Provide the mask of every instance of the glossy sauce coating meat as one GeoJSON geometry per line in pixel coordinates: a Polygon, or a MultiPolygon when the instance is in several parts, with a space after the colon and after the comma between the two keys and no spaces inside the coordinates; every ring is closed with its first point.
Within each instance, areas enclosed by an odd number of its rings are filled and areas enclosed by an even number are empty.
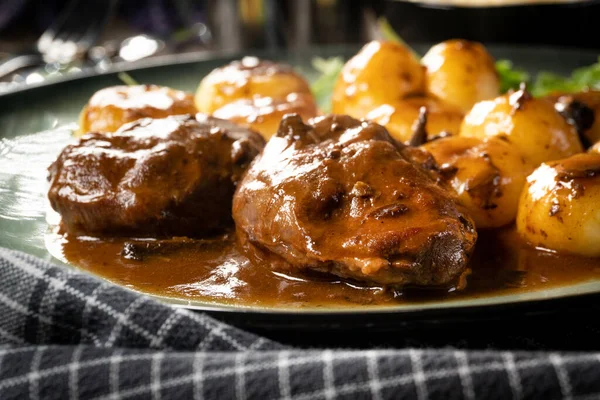
{"type": "Polygon", "coordinates": [[[196,110],[192,94],[170,88],[154,85],[144,85],[128,86],[122,85],[105,88],[96,92],[82,110],[79,117],[79,129],[76,135],[80,136],[89,132],[114,132],[125,124],[143,118],[162,118],[172,115],[195,114],[196,110]]]}
{"type": "Polygon", "coordinates": [[[124,126],[115,133],[91,133],[83,136],[76,144],[67,146],[50,167],[50,187],[48,195],[52,208],[61,214],[63,225],[69,233],[79,234],[116,235],[138,234],[147,235],[183,235],[194,236],[211,233],[231,224],[231,203],[236,184],[251,161],[264,146],[264,140],[259,134],[218,119],[200,114],[196,116],[173,116],[162,119],[142,119],[124,126]]]}
{"type": "Polygon", "coordinates": [[[285,260],[292,269],[312,269],[362,281],[394,285],[448,285],[463,273],[476,240],[473,220],[458,210],[450,191],[436,184],[432,174],[420,166],[432,160],[426,152],[397,143],[382,126],[344,116],[317,117],[306,124],[296,115],[288,115],[283,119],[278,133],[270,139],[261,155],[255,160],[237,189],[233,204],[233,214],[240,240],[253,248],[269,251],[285,260]]]}

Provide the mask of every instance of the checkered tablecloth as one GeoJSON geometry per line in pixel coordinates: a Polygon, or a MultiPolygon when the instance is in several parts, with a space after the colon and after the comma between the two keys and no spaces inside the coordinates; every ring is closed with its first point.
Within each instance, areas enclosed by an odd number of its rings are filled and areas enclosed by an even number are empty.
{"type": "Polygon", "coordinates": [[[580,353],[465,351],[451,348],[435,349],[311,350],[291,348],[226,325],[205,315],[163,305],[153,300],[68,269],[50,264],[22,253],[0,248],[0,399],[260,399],[396,399],[400,398],[433,399],[600,399],[600,353],[580,353]]]}

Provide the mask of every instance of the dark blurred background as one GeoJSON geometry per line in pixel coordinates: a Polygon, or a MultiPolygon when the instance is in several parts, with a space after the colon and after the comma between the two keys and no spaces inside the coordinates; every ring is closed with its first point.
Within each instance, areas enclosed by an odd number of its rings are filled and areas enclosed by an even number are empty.
{"type": "Polygon", "coordinates": [[[119,62],[131,62],[159,55],[204,51],[242,51],[250,49],[303,49],[315,45],[356,44],[372,39],[376,34],[378,18],[385,17],[407,43],[432,43],[452,38],[462,38],[491,43],[585,48],[594,51],[600,50],[600,38],[595,27],[600,16],[600,0],[383,0],[371,1],[349,0],[24,0],[0,0],[0,91],[10,89],[11,85],[37,81],[46,77],[80,70],[90,66],[101,69],[119,62]]]}
{"type": "MultiPolygon", "coordinates": [[[[124,40],[128,35],[147,34],[166,42],[170,50],[209,49],[232,49],[282,47],[293,47],[314,44],[359,42],[365,38],[363,9],[374,9],[375,3],[352,0],[341,1],[331,0],[127,0],[118,1],[104,0],[79,0],[96,9],[112,7],[111,15],[99,38],[99,43],[117,39],[124,40]]],[[[21,51],[24,45],[33,43],[61,14],[70,5],[78,0],[0,0],[0,49],[5,53],[21,51]]]]}

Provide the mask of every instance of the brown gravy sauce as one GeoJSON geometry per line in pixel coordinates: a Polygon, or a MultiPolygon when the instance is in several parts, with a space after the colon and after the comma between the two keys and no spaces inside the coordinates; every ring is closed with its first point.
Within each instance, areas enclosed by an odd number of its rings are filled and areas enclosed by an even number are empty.
{"type": "Polygon", "coordinates": [[[400,303],[412,303],[519,293],[578,283],[600,278],[600,259],[591,259],[553,253],[528,247],[519,240],[513,227],[481,233],[470,266],[470,272],[466,277],[466,287],[460,291],[455,287],[433,290],[405,289],[401,291],[343,281],[337,278],[315,275],[302,275],[292,276],[272,271],[268,265],[254,265],[238,248],[232,234],[215,239],[216,246],[184,246],[137,260],[122,257],[123,244],[130,240],[122,238],[100,239],[85,237],[72,237],[55,231],[47,236],[47,247],[53,255],[71,264],[123,286],[150,294],[186,300],[245,306],[317,307],[332,306],[339,307],[396,305],[400,303]]]}

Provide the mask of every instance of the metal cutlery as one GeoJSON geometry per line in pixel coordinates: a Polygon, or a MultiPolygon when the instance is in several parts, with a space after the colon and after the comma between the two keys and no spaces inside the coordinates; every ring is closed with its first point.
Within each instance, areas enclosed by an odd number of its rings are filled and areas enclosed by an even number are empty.
{"type": "Polygon", "coordinates": [[[0,63],[0,79],[21,69],[49,63],[56,63],[60,65],[67,65],[76,60],[84,58],[91,47],[96,43],[102,32],[118,1],[119,0],[71,0],[59,16],[40,37],[33,48],[19,54],[11,55],[0,63]]]}

